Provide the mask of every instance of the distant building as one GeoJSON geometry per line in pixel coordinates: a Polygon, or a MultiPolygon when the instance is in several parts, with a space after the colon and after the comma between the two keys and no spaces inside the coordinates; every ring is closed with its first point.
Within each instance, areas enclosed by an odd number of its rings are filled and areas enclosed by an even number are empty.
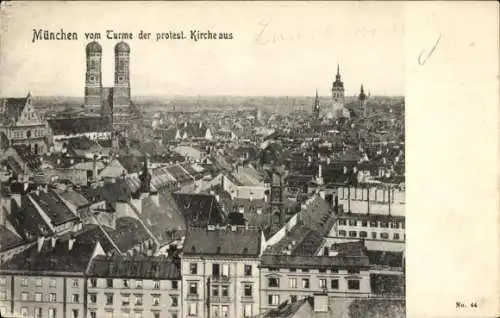
{"type": "Polygon", "coordinates": [[[190,228],[186,237],[183,248],[182,266],[183,286],[182,290],[183,312],[182,316],[213,317],[250,317],[259,313],[260,296],[259,291],[259,273],[260,255],[262,251],[263,239],[262,234],[259,230],[240,227],[219,228],[214,226],[209,226],[204,228],[190,228]]]}
{"type": "Polygon", "coordinates": [[[19,145],[23,145],[27,146],[29,150],[35,154],[43,154],[47,149],[46,141],[47,133],[47,129],[46,124],[36,111],[33,105],[32,96],[30,92],[25,98],[5,98],[0,106],[0,136],[3,133],[11,146],[19,145]]]}

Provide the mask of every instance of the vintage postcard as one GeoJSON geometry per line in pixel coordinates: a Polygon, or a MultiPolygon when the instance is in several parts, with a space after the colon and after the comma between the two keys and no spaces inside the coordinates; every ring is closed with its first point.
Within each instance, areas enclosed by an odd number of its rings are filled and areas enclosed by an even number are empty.
{"type": "Polygon", "coordinates": [[[498,10],[496,3],[316,2],[22,2],[1,3],[0,45],[0,317],[69,318],[291,317],[344,318],[395,317],[500,317],[498,214],[498,155],[491,159],[487,152],[498,153],[498,51],[498,10]]]}

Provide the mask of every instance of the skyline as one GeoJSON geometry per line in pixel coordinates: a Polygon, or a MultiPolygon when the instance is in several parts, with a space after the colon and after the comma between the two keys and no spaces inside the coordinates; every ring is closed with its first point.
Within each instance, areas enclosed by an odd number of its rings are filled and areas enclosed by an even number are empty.
{"type": "Polygon", "coordinates": [[[157,97],[192,96],[313,96],[317,88],[320,96],[329,96],[338,63],[348,97],[359,93],[361,83],[372,96],[404,96],[404,17],[403,6],[397,3],[378,6],[372,3],[316,3],[314,7],[303,3],[242,3],[236,6],[219,3],[215,5],[208,3],[170,3],[140,4],[140,10],[135,2],[79,4],[45,3],[14,3],[3,9],[2,32],[3,45],[0,49],[0,96],[23,96],[30,90],[34,96],[59,96],[82,97],[84,92],[85,62],[85,47],[91,40],[85,40],[84,31],[101,32],[103,37],[99,42],[103,48],[102,65],[103,87],[113,86],[113,48],[120,40],[106,38],[106,30],[111,29],[117,32],[131,32],[135,37],[140,30],[153,33],[159,32],[196,30],[233,33],[233,40],[133,40],[124,40],[131,46],[130,69],[132,96],[153,96],[157,97]],[[33,29],[63,30],[78,33],[78,41],[38,41],[32,43],[33,29]],[[297,22],[304,16],[316,16],[306,25],[297,22]],[[230,12],[222,17],[219,12],[221,6],[230,12]],[[85,19],[90,16],[95,19],[91,22],[85,19]],[[377,15],[376,21],[369,19],[377,15]]]}

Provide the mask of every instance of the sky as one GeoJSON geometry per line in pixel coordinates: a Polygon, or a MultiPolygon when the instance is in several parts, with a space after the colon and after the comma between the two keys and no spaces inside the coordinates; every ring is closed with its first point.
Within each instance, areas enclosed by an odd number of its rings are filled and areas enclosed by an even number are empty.
{"type": "Polygon", "coordinates": [[[395,2],[312,2],[243,2],[239,3],[213,2],[20,2],[12,4],[2,4],[0,58],[0,96],[23,96],[29,91],[38,96],[83,96],[85,72],[85,46],[90,41],[85,38],[85,32],[100,32],[103,51],[103,86],[113,86],[113,46],[120,41],[106,38],[106,30],[133,33],[134,39],[127,41],[131,48],[130,76],[133,96],[217,95],[264,96],[313,96],[317,88],[321,96],[329,96],[338,63],[346,89],[346,95],[358,94],[361,84],[373,95],[404,95],[404,4],[395,2]],[[33,29],[61,30],[78,33],[78,41],[33,41],[33,29]],[[191,30],[232,33],[233,40],[208,40],[194,41],[188,38],[191,30]],[[182,31],[187,35],[185,40],[156,40],[156,32],[182,31]],[[138,40],[137,35],[141,30],[151,33],[152,40],[138,40]]]}

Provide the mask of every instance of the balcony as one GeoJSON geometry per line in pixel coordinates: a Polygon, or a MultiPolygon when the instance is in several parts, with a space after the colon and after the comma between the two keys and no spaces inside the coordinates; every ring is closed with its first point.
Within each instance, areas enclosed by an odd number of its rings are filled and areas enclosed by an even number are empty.
{"type": "Polygon", "coordinates": [[[231,281],[230,277],[226,275],[212,275],[211,278],[212,282],[221,282],[226,283],[231,281]]]}
{"type": "Polygon", "coordinates": [[[211,304],[218,303],[230,303],[232,302],[232,298],[227,296],[210,296],[209,300],[211,304]]]}

